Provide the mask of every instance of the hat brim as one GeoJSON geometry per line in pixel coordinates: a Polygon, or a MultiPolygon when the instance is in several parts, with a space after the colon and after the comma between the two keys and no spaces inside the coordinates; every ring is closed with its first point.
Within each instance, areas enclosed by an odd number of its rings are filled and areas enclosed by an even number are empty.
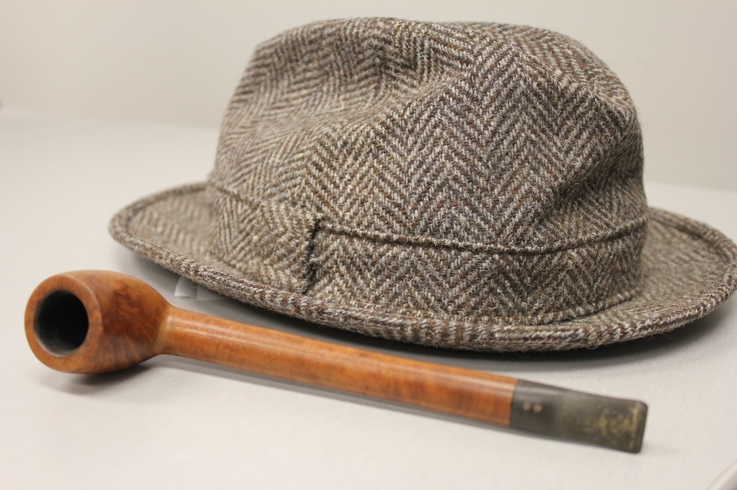
{"type": "Polygon", "coordinates": [[[135,202],[115,215],[109,227],[113,237],[127,247],[166,268],[208,288],[240,301],[320,324],[393,340],[433,346],[480,351],[543,351],[588,348],[650,336],[671,330],[702,317],[711,312],[733,292],[737,283],[737,246],[720,232],[706,225],[663,210],[651,208],[648,234],[642,257],[642,288],[634,298],[589,315],[562,322],[539,325],[502,324],[414,317],[368,307],[364,308],[311,298],[308,294],[299,294],[252,281],[208,252],[211,226],[210,207],[205,195],[205,183],[172,189],[135,202]]]}

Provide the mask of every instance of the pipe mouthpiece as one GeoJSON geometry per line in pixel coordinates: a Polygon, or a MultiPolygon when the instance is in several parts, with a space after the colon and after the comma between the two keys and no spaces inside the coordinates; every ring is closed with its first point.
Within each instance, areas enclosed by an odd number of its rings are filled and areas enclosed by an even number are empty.
{"type": "Polygon", "coordinates": [[[647,412],[647,405],[640,401],[613,398],[578,392],[561,388],[520,380],[516,386],[512,407],[510,426],[519,429],[542,434],[561,439],[581,442],[633,453],[640,452],[643,441],[647,412]]]}

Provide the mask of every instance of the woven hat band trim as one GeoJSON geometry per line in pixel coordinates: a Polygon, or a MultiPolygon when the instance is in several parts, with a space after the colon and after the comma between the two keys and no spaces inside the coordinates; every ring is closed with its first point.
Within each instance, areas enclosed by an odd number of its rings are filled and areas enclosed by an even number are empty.
{"type": "Polygon", "coordinates": [[[423,317],[533,324],[544,324],[587,315],[631,298],[636,294],[640,283],[640,255],[646,236],[646,226],[636,227],[603,240],[571,248],[542,253],[499,252],[472,248],[455,248],[430,244],[402,243],[377,240],[370,236],[351,236],[320,222],[320,216],[283,203],[251,201],[217,186],[208,186],[214,224],[209,252],[254,281],[321,299],[368,308],[384,309],[423,317]]]}

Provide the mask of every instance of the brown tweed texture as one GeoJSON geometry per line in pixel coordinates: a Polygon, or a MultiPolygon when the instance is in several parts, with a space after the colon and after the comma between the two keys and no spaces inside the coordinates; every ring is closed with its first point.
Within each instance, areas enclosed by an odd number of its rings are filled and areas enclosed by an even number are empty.
{"type": "Polygon", "coordinates": [[[529,27],[492,24],[435,24],[386,19],[353,19],[316,23],[289,31],[261,45],[249,63],[224,117],[215,165],[206,183],[174,189],[132,204],[113,218],[110,231],[120,242],[167,268],[233,298],[318,323],[400,341],[455,348],[492,351],[557,350],[594,346],[665,332],[707,314],[731,294],[737,281],[737,246],[712,228],[663,211],[648,209],[642,185],[642,140],[635,108],[624,86],[600,60],[578,43],[562,35],[529,27]]]}

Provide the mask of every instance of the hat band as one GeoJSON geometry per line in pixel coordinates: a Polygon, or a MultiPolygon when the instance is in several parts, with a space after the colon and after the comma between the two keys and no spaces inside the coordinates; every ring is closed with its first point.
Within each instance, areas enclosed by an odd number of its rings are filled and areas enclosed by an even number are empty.
{"type": "Polygon", "coordinates": [[[633,297],[640,285],[640,257],[646,236],[646,221],[627,231],[575,246],[544,251],[500,251],[469,247],[456,247],[433,244],[399,243],[373,236],[349,234],[327,224],[320,226],[320,216],[282,203],[251,202],[220,187],[210,186],[210,194],[215,225],[210,252],[254,281],[339,304],[424,317],[526,324],[545,324],[590,314],[633,297]]]}
{"type": "Polygon", "coordinates": [[[341,235],[320,231],[315,235],[313,258],[314,278],[309,290],[310,296],[323,300],[336,301],[354,306],[416,316],[456,320],[488,321],[521,324],[544,324],[587,315],[631,298],[637,293],[640,282],[640,254],[647,234],[643,228],[633,234],[585,246],[548,253],[499,253],[370,241],[362,237],[341,235]]]}

